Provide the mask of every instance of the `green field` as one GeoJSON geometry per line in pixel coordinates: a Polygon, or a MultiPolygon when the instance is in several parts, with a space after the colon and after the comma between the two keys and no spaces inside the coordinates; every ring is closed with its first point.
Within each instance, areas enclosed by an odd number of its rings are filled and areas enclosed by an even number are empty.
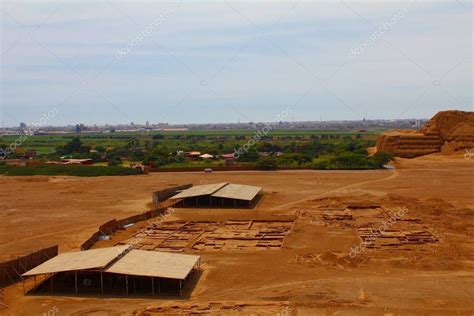
{"type": "MultiPolygon", "coordinates": [[[[94,134],[74,134],[52,135],[37,135],[29,137],[21,146],[27,149],[34,149],[43,154],[53,153],[57,147],[62,146],[75,137],[79,136],[84,144],[93,147],[112,147],[123,146],[132,140],[138,140],[141,146],[147,141],[153,140],[153,135],[163,135],[165,139],[171,142],[174,140],[183,140],[204,137],[208,140],[212,140],[224,138],[229,141],[243,136],[247,139],[251,138],[255,135],[255,131],[249,130],[232,130],[228,131],[181,131],[159,132],[125,132],[94,134]]],[[[277,130],[269,132],[269,136],[276,140],[281,138],[288,139],[292,138],[296,139],[307,138],[313,136],[320,136],[324,135],[334,137],[360,135],[366,137],[374,137],[379,134],[379,131],[366,131],[362,132],[356,131],[336,131],[294,130],[277,130]]],[[[6,136],[0,136],[0,144],[3,149],[17,140],[19,136],[11,135],[6,136]]]]}
{"type": "MultiPolygon", "coordinates": [[[[198,151],[216,156],[239,152],[235,164],[267,170],[286,168],[343,169],[372,169],[381,168],[388,160],[388,156],[368,157],[367,149],[374,146],[379,131],[340,131],[270,130],[266,135],[250,130],[226,130],[224,131],[190,131],[109,133],[93,134],[36,135],[29,138],[8,158],[20,158],[31,150],[35,150],[39,154],[36,158],[39,162],[58,161],[63,155],[71,158],[92,159],[96,167],[118,166],[127,167],[132,163],[142,163],[153,168],[191,168],[224,167],[224,159],[190,160],[177,152],[198,151]]],[[[17,172],[37,172],[63,174],[69,166],[63,166],[64,169],[38,169],[19,171],[17,172]]],[[[18,136],[2,136],[0,140],[0,148],[6,148],[18,138],[18,136]]],[[[9,169],[9,174],[16,173],[9,169]]]]}

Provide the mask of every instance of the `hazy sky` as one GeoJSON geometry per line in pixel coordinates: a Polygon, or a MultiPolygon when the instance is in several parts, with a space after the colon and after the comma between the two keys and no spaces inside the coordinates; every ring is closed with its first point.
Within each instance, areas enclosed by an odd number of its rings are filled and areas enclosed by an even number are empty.
{"type": "Polygon", "coordinates": [[[50,121],[51,125],[83,123],[87,124],[160,122],[183,123],[270,121],[287,108],[291,109],[293,120],[318,120],[376,118],[427,118],[442,109],[472,110],[472,1],[347,1],[182,1],[169,2],[113,1],[31,1],[1,1],[1,119],[7,127],[37,121],[55,106],[59,111],[50,121]]]}

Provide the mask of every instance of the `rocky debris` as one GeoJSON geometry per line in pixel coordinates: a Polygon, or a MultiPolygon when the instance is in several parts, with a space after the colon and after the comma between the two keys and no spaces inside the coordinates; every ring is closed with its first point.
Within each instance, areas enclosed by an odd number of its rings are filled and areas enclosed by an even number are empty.
{"type": "Polygon", "coordinates": [[[351,213],[345,210],[341,211],[337,210],[338,211],[332,211],[325,210],[327,211],[323,211],[322,216],[324,220],[329,221],[336,221],[353,220],[353,217],[351,213]]]}
{"type": "Polygon", "coordinates": [[[351,257],[349,253],[324,252],[322,253],[309,253],[299,254],[290,262],[292,263],[304,265],[311,268],[316,267],[322,266],[336,268],[353,268],[357,267],[362,263],[367,260],[364,256],[355,257],[351,257]]]}
{"type": "Polygon", "coordinates": [[[288,301],[280,302],[250,301],[243,302],[217,302],[199,303],[162,304],[162,306],[152,307],[147,308],[144,310],[136,312],[135,315],[142,316],[167,315],[221,315],[225,314],[236,315],[242,314],[247,315],[292,315],[292,307],[288,301]]]}
{"type": "Polygon", "coordinates": [[[433,153],[440,152],[444,154],[449,154],[468,149],[474,148],[474,112],[454,111],[443,111],[438,113],[418,131],[406,130],[395,131],[382,134],[377,140],[377,151],[382,151],[392,153],[397,157],[412,158],[433,153]]]}
{"type": "Polygon", "coordinates": [[[398,247],[404,245],[425,244],[438,242],[437,238],[433,236],[430,232],[421,230],[415,231],[403,231],[392,229],[386,231],[375,233],[369,228],[359,228],[359,233],[360,237],[365,244],[367,248],[394,247],[398,247]]]}

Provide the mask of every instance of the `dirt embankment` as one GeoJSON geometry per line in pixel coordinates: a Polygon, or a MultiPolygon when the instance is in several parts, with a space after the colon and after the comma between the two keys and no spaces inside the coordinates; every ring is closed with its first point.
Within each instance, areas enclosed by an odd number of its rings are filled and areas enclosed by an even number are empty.
{"type": "Polygon", "coordinates": [[[398,157],[411,158],[438,152],[445,154],[449,154],[467,149],[474,148],[474,112],[454,111],[443,111],[438,113],[422,128],[418,131],[411,131],[403,130],[386,133],[379,136],[376,146],[378,151],[383,151],[392,153],[398,157]]]}

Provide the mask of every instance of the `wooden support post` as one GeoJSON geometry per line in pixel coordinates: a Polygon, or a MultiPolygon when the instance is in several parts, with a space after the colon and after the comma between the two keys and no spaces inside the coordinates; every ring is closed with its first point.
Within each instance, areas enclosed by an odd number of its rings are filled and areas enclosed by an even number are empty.
{"type": "Polygon", "coordinates": [[[160,295],[161,291],[161,280],[162,279],[158,278],[158,292],[160,295]]]}
{"type": "Polygon", "coordinates": [[[129,295],[128,280],[128,275],[125,276],[126,284],[126,291],[127,297],[129,295]]]}
{"type": "Polygon", "coordinates": [[[101,270],[100,274],[101,282],[101,293],[103,296],[104,292],[103,279],[103,273],[101,270]]]}
{"type": "Polygon", "coordinates": [[[154,277],[151,277],[152,285],[152,295],[155,296],[154,280],[154,277]]]}
{"type": "Polygon", "coordinates": [[[75,273],[75,292],[77,296],[78,293],[78,280],[77,271],[73,272],[75,273]]]}
{"type": "Polygon", "coordinates": [[[36,278],[36,274],[34,277],[34,283],[35,289],[37,285],[36,278]]]}
{"type": "Polygon", "coordinates": [[[53,283],[54,273],[50,279],[51,281],[51,295],[53,292],[53,283]]]}
{"type": "Polygon", "coordinates": [[[179,280],[179,294],[181,297],[182,293],[182,280],[179,280]]]}

